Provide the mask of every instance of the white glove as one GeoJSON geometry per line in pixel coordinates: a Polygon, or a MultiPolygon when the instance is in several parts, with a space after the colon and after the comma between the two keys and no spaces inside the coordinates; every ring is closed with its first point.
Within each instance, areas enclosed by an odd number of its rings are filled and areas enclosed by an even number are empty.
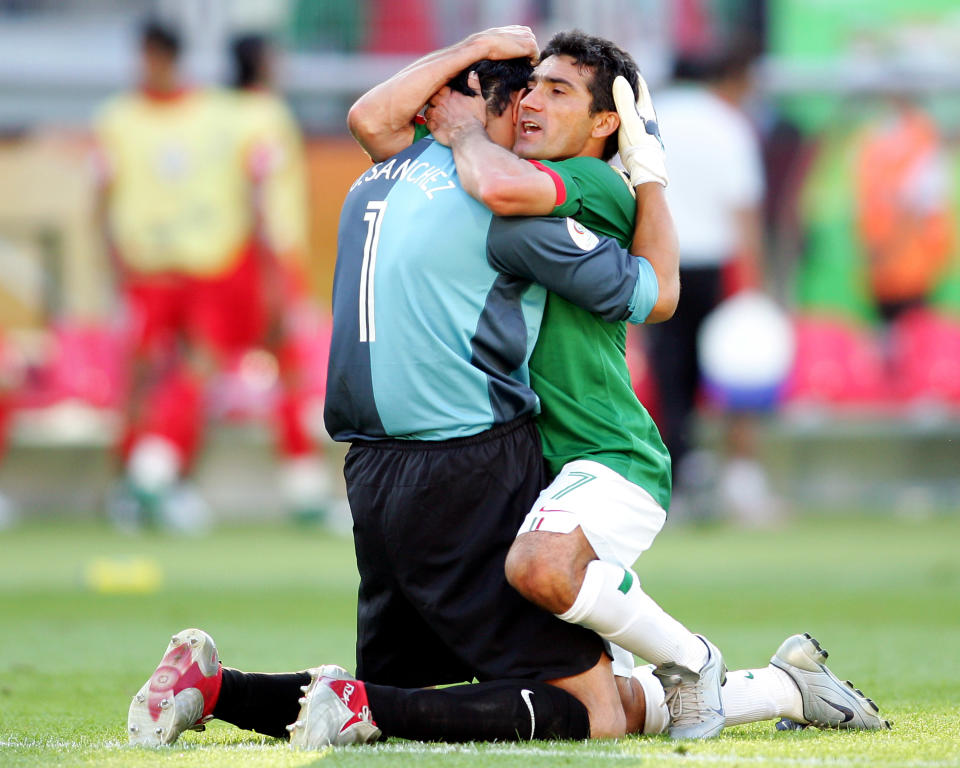
{"type": "Polygon", "coordinates": [[[648,88],[642,76],[638,75],[640,96],[635,103],[633,90],[624,76],[618,76],[613,82],[613,96],[620,119],[618,138],[620,158],[630,177],[631,184],[635,186],[650,182],[657,182],[665,188],[668,184],[665,153],[659,133],[657,119],[648,88]]]}

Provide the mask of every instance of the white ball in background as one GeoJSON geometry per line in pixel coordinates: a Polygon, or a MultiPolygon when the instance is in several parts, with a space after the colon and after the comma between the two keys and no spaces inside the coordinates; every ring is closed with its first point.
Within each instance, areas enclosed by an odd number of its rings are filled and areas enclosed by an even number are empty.
{"type": "Polygon", "coordinates": [[[698,341],[698,357],[707,392],[711,399],[723,406],[734,408],[769,408],[777,404],[792,366],[795,352],[795,339],[790,317],[771,299],[760,292],[746,291],[725,300],[707,317],[700,329],[698,341]]]}

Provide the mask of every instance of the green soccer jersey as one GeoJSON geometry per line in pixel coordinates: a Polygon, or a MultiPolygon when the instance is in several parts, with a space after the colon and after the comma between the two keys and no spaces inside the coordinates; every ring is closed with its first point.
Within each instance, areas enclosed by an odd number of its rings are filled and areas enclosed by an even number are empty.
{"type": "MultiPolygon", "coordinates": [[[[530,360],[531,385],[541,399],[541,413],[538,419],[544,454],[552,474],[556,475],[564,464],[579,459],[595,460],[648,491],[664,509],[668,509],[671,491],[670,457],[654,422],[633,391],[625,358],[626,322],[610,323],[550,292],[537,344],[530,360]]],[[[539,163],[557,184],[558,203],[552,215],[573,218],[596,233],[613,237],[626,247],[631,243],[635,218],[635,200],[626,180],[616,170],[597,158],[574,158],[562,161],[539,163]]]]}

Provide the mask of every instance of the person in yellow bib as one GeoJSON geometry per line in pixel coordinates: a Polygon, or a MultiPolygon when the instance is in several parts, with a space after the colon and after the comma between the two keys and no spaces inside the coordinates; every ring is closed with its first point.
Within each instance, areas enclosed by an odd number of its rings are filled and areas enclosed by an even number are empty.
{"type": "Polygon", "coordinates": [[[296,118],[274,86],[275,52],[265,36],[252,34],[238,37],[231,43],[233,118],[241,127],[241,158],[253,183],[256,230],[255,245],[261,267],[262,290],[267,308],[268,325],[265,343],[278,360],[280,391],[274,416],[281,472],[279,488],[286,508],[299,522],[314,522],[325,519],[331,483],[322,460],[321,446],[310,435],[306,425],[306,412],[309,404],[305,386],[304,363],[296,341],[306,321],[312,326],[318,308],[311,306],[306,273],[309,246],[307,166],[303,140],[296,118]]]}
{"type": "Polygon", "coordinates": [[[210,514],[184,481],[196,453],[203,419],[201,383],[219,364],[263,339],[266,323],[253,235],[255,220],[249,172],[238,156],[243,127],[231,118],[232,100],[226,92],[186,87],[179,72],[180,39],[174,30],[152,20],[141,31],[141,83],[139,89],[114,97],[102,109],[95,122],[100,192],[99,214],[131,331],[132,364],[128,406],[120,450],[125,478],[109,502],[109,512],[119,524],[136,525],[157,519],[176,528],[197,529],[206,526],[210,514]]]}

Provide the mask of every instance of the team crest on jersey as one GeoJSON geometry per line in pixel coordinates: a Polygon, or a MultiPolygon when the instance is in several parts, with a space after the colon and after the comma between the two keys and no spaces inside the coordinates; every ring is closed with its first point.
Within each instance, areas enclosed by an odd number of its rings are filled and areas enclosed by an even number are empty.
{"type": "Polygon", "coordinates": [[[590,251],[594,249],[599,242],[599,238],[592,232],[573,219],[568,217],[567,220],[567,229],[574,243],[583,251],[590,251]]]}

